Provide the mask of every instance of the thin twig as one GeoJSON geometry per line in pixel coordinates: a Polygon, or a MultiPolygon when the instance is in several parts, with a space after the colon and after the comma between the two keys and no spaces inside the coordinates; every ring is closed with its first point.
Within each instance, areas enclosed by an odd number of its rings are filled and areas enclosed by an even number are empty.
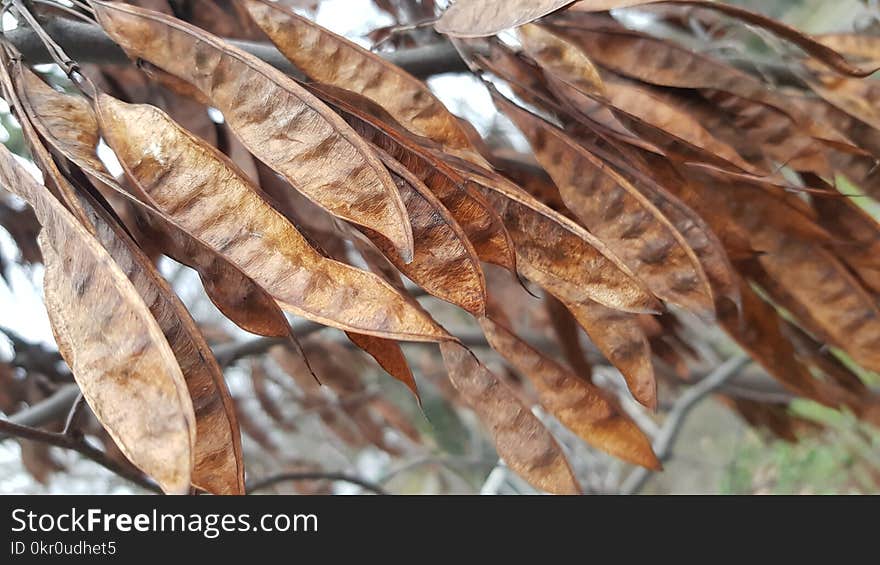
{"type": "Polygon", "coordinates": [[[161,490],[157,485],[140,474],[135,472],[109,457],[102,451],[89,444],[84,437],[73,437],[60,433],[46,431],[19,425],[7,420],[0,420],[0,434],[26,440],[39,442],[53,446],[74,451],[117,475],[130,481],[147,490],[162,494],[161,490]]]}
{"type": "MultiPolygon", "coordinates": [[[[682,427],[693,408],[708,395],[720,388],[723,384],[737,375],[750,363],[750,358],[742,353],[728,360],[705,378],[687,390],[675,403],[654,442],[654,451],[661,462],[668,461],[671,456],[682,427]]],[[[624,482],[620,490],[620,494],[638,494],[651,476],[651,471],[640,467],[631,473],[624,482]]]]}
{"type": "Polygon", "coordinates": [[[371,48],[372,51],[376,51],[391,39],[396,37],[401,34],[419,30],[433,26],[437,22],[437,18],[431,18],[431,19],[411,24],[399,25],[388,29],[388,35],[374,44],[371,48]]]}
{"type": "Polygon", "coordinates": [[[70,410],[63,429],[62,434],[71,437],[77,437],[81,435],[81,431],[79,429],[79,424],[86,404],[84,395],[80,392],[78,396],[70,410]]]}
{"type": "Polygon", "coordinates": [[[275,475],[249,483],[246,487],[247,494],[252,494],[258,491],[286,482],[326,480],[345,482],[359,486],[363,489],[378,495],[388,495],[388,492],[378,485],[355,476],[336,472],[294,472],[275,475]]]}

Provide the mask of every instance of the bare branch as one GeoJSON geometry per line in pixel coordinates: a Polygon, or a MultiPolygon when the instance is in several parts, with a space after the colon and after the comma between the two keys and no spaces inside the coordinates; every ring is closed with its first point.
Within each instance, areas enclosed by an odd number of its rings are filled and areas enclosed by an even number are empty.
{"type": "MultiPolygon", "coordinates": [[[[80,63],[123,64],[129,61],[128,57],[106,34],[99,26],[64,18],[53,17],[46,19],[43,28],[72,59],[80,63]]],[[[421,79],[436,74],[466,71],[466,66],[452,45],[446,41],[382,55],[421,79]]],[[[18,49],[29,63],[36,64],[54,62],[35,31],[23,26],[5,33],[6,38],[18,49]]],[[[226,40],[230,43],[254,55],[282,71],[291,74],[297,74],[297,69],[271,44],[239,40],[226,40]]]]}
{"type": "MultiPolygon", "coordinates": [[[[62,387],[50,397],[23,410],[9,417],[8,421],[19,426],[38,427],[60,419],[70,411],[80,392],[79,387],[73,383],[62,387]]],[[[0,442],[10,436],[0,434],[0,442]]]]}
{"type": "MultiPolygon", "coordinates": [[[[670,457],[681,429],[688,416],[695,406],[707,396],[717,390],[726,382],[734,377],[750,363],[750,358],[743,354],[728,360],[705,378],[685,392],[675,403],[654,442],[654,451],[661,462],[667,461],[670,457]]],[[[625,480],[620,490],[620,494],[638,494],[651,476],[651,471],[644,468],[638,468],[625,480]]]]}
{"type": "Polygon", "coordinates": [[[107,456],[104,452],[92,446],[82,437],[72,437],[66,434],[40,430],[16,424],[8,420],[0,420],[0,434],[26,440],[38,442],[65,449],[73,450],[115,474],[132,482],[145,489],[158,493],[163,492],[156,484],[146,478],[107,456]]]}

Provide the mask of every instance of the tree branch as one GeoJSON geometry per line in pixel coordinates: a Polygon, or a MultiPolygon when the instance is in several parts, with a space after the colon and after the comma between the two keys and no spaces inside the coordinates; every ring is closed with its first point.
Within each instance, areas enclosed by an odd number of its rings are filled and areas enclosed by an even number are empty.
{"type": "Polygon", "coordinates": [[[16,424],[8,420],[0,420],[0,434],[26,440],[39,442],[64,449],[73,450],[115,474],[128,480],[147,490],[158,493],[163,492],[156,484],[107,456],[104,452],[92,446],[85,438],[72,436],[61,433],[50,432],[16,424]]]}
{"type": "MultiPolygon", "coordinates": [[[[43,27],[71,58],[80,63],[119,64],[128,63],[129,59],[121,48],[113,42],[99,26],[64,18],[51,17],[44,20],[43,27]]],[[[393,52],[382,56],[420,78],[442,73],[466,71],[467,67],[451,44],[444,41],[429,45],[393,52]]],[[[5,33],[6,38],[20,51],[28,63],[35,64],[54,62],[35,32],[25,25],[5,33]]],[[[286,73],[298,74],[296,68],[271,44],[239,40],[226,40],[231,44],[248,52],[286,73]]]]}
{"type": "MultiPolygon", "coordinates": [[[[742,354],[728,360],[705,378],[685,392],[675,403],[654,442],[654,451],[661,462],[665,462],[671,457],[673,449],[683,425],[693,408],[703,399],[741,372],[751,361],[747,355],[742,354]]],[[[645,468],[640,467],[627,477],[620,489],[620,494],[638,494],[651,476],[651,471],[645,468]]]]}

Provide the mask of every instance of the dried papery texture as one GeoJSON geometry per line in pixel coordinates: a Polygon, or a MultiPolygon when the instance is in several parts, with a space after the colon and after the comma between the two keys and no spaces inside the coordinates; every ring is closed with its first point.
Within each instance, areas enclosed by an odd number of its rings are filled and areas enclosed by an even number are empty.
{"type": "Polygon", "coordinates": [[[466,234],[481,260],[502,266],[515,272],[515,255],[514,246],[499,215],[482,196],[478,191],[471,190],[465,179],[431,150],[437,146],[428,140],[411,135],[380,107],[363,96],[328,85],[311,85],[312,90],[327,103],[334,107],[359,134],[399,162],[426,186],[440,201],[466,234]]]}
{"type": "Polygon", "coordinates": [[[528,261],[520,261],[519,267],[523,276],[531,280],[540,280],[543,288],[566,306],[597,348],[622,374],[635,398],[647,407],[653,408],[656,404],[657,394],[649,341],[638,321],[638,316],[606,307],[589,299],[573,300],[569,297],[579,294],[568,283],[555,279],[535,270],[528,261]]]}
{"type": "Polygon", "coordinates": [[[717,140],[689,115],[651,96],[649,92],[618,80],[606,81],[583,51],[576,45],[540,26],[531,24],[520,28],[519,33],[524,49],[545,71],[552,90],[590,118],[603,115],[602,108],[608,106],[617,118],[608,125],[613,127],[618,120],[645,139],[659,147],[682,153],[684,157],[694,156],[722,165],[751,172],[755,170],[739,156],[734,149],[717,140]]]}
{"type": "MultiPolygon", "coordinates": [[[[187,0],[181,16],[194,25],[220,37],[259,41],[263,40],[263,35],[259,28],[250,21],[245,8],[239,0],[187,0]]],[[[290,4],[289,0],[285,3],[290,4]]]]}
{"type": "Polygon", "coordinates": [[[405,385],[421,404],[421,399],[416,382],[405,356],[399,344],[395,341],[362,334],[347,332],[347,336],[351,342],[374,358],[379,365],[390,375],[405,385]]]}
{"type": "Polygon", "coordinates": [[[880,87],[875,80],[852,79],[826,74],[816,74],[808,83],[813,91],[828,102],[853,117],[869,125],[876,130],[880,128],[880,87]]]}
{"type": "Polygon", "coordinates": [[[486,171],[489,176],[470,172],[464,173],[485,195],[502,217],[516,247],[518,270],[545,289],[572,302],[595,301],[608,307],[630,312],[656,312],[661,306],[657,299],[643,283],[606,244],[576,223],[554,211],[502,177],[486,171]],[[528,263],[528,275],[519,265],[524,262],[528,263]]]}
{"type": "Polygon", "coordinates": [[[832,242],[831,234],[816,224],[814,214],[807,203],[797,196],[743,183],[736,183],[691,169],[686,182],[668,186],[673,187],[679,197],[702,216],[722,241],[731,257],[744,252],[746,258],[775,249],[779,235],[784,234],[806,241],[821,243],[832,242]]]}
{"type": "Polygon", "coordinates": [[[585,352],[580,339],[580,329],[576,320],[564,304],[551,295],[547,295],[544,299],[545,309],[547,310],[549,319],[563,354],[568,365],[577,376],[592,383],[593,367],[585,352]]]}
{"type": "Polygon", "coordinates": [[[803,362],[819,370],[836,384],[854,395],[855,402],[849,404],[857,409],[860,399],[866,399],[871,395],[871,391],[864,381],[849,368],[824,344],[816,340],[805,331],[791,323],[784,323],[783,330],[794,346],[796,353],[803,362]]]}
{"type": "Polygon", "coordinates": [[[651,201],[682,235],[698,258],[707,277],[716,300],[725,297],[737,305],[740,301],[739,292],[734,269],[720,239],[699,214],[661,185],[643,177],[642,182],[635,183],[636,188],[651,201]]]}
{"type": "Polygon", "coordinates": [[[496,153],[490,157],[494,168],[545,205],[562,214],[574,217],[566,207],[557,188],[548,174],[530,156],[518,155],[510,158],[496,153]]]}
{"type": "Polygon", "coordinates": [[[658,209],[628,181],[562,131],[499,96],[495,96],[495,102],[501,111],[510,117],[530,142],[536,157],[555,182],[566,205],[592,233],[599,237],[633,269],[661,299],[702,314],[714,311],[712,289],[697,257],[684,238],[658,209]]]}
{"type": "Polygon", "coordinates": [[[510,468],[536,488],[556,494],[579,494],[581,490],[560,446],[539,419],[520,400],[512,389],[491,372],[466,348],[456,342],[446,342],[439,345],[448,371],[450,381],[466,403],[471,407],[492,435],[498,454],[510,468]]]}
{"type": "Polygon", "coordinates": [[[382,150],[376,149],[395,181],[408,212],[414,235],[414,254],[412,262],[405,264],[396,252],[380,238],[372,237],[373,241],[391,262],[405,275],[422,288],[437,297],[457,305],[479,317],[485,310],[485,282],[478,255],[462,229],[436,196],[409,170],[382,150]]]}
{"type": "Polygon", "coordinates": [[[437,32],[456,37],[484,37],[494,35],[501,31],[528,23],[571,4],[575,0],[457,0],[442,16],[435,25],[437,32]]]}
{"type": "Polygon", "coordinates": [[[192,484],[212,494],[244,494],[244,470],[239,429],[231,398],[221,371],[207,343],[187,310],[150,261],[124,231],[100,207],[99,203],[83,195],[82,203],[95,229],[95,235],[144,300],[165,336],[183,373],[195,413],[196,423],[196,441],[193,454],[192,484]]]}
{"type": "Polygon", "coordinates": [[[54,90],[23,66],[16,65],[16,85],[26,112],[45,141],[55,150],[73,162],[99,182],[112,189],[134,208],[137,223],[157,246],[172,257],[198,271],[207,294],[222,313],[246,331],[270,337],[292,337],[290,326],[274,299],[236,266],[202,241],[194,237],[167,215],[136,199],[121,188],[107,172],[95,151],[100,137],[97,119],[88,101],[82,97],[60,93],[54,90]]]}
{"type": "Polygon", "coordinates": [[[819,383],[812,376],[805,366],[798,362],[792,345],[782,332],[782,320],[774,308],[763,300],[748,284],[743,281],[740,289],[743,300],[741,311],[737,311],[732,305],[718,304],[719,323],[740,346],[772,376],[792,392],[820,402],[824,399],[819,383]]]}
{"type": "Polygon", "coordinates": [[[561,18],[553,20],[550,28],[581,47],[595,63],[624,76],[655,85],[670,87],[719,91],[775,108],[791,119],[798,128],[824,143],[847,150],[857,151],[850,141],[835,131],[816,123],[810,116],[802,112],[784,96],[767,88],[765,84],[753,76],[728,65],[665,40],[622,28],[602,26],[591,28],[577,27],[577,22],[561,18]]]}
{"type": "Polygon", "coordinates": [[[859,68],[851,63],[840,53],[823,42],[779,21],[737,6],[721,2],[694,0],[669,1],[665,0],[584,0],[574,5],[573,11],[595,12],[662,2],[666,4],[676,4],[714,10],[753,26],[760,27],[796,45],[820,62],[840,73],[864,78],[874,73],[878,68],[859,68]]]}
{"type": "Polygon", "coordinates": [[[141,58],[192,84],[222,112],[226,121],[249,151],[279,173],[295,188],[338,217],[373,230],[388,238],[406,260],[412,255],[412,235],[403,204],[390,177],[369,147],[343,120],[289,77],[258,59],[195,27],[170,17],[138,8],[95,0],[92,4],[103,28],[132,58],[141,58]]]}
{"type": "MultiPolygon", "coordinates": [[[[217,143],[213,144],[223,153],[228,156],[245,175],[250,181],[256,185],[260,186],[260,175],[257,162],[250,153],[238,139],[226,123],[216,125],[217,137],[217,143]]],[[[288,191],[292,192],[288,187],[288,191]]]]}
{"type": "Polygon", "coordinates": [[[107,252],[72,215],[24,170],[5,148],[0,148],[0,183],[32,205],[43,228],[39,240],[45,263],[44,296],[58,346],[92,410],[128,458],[169,493],[186,493],[190,485],[196,439],[196,419],[183,374],[159,326],[133,285],[107,252]]]}
{"type": "Polygon", "coordinates": [[[249,182],[225,156],[182,129],[159,110],[150,106],[125,104],[106,95],[100,95],[97,104],[102,132],[144,198],[235,264],[273,296],[285,310],[323,324],[350,331],[395,339],[418,341],[437,341],[449,338],[445,331],[420,309],[375,275],[325,258],[312,248],[294,226],[266,202],[261,192],[249,182]]]}
{"type": "Polygon", "coordinates": [[[516,95],[525,102],[541,108],[556,100],[555,94],[550,90],[541,68],[532,60],[521,53],[516,52],[498,41],[491,41],[489,45],[488,54],[477,53],[473,61],[481,68],[507,81],[516,95]]]}
{"type": "Polygon", "coordinates": [[[662,469],[660,463],[653,452],[650,441],[644,434],[601,390],[540,353],[508,329],[503,323],[486,317],[481,320],[481,326],[490,345],[518,371],[528,378],[537,391],[541,405],[590,445],[628,462],[656,470],[662,469]]]}
{"type": "Polygon", "coordinates": [[[835,344],[849,354],[856,363],[871,371],[880,372],[880,311],[874,298],[863,288],[859,282],[833,254],[817,244],[800,241],[779,233],[777,245],[758,259],[769,275],[803,307],[809,311],[812,317],[835,344]]]}
{"type": "Polygon", "coordinates": [[[78,208],[89,224],[85,225],[108,253],[120,270],[127,276],[157,322],[178,362],[187,386],[196,417],[196,439],[193,454],[192,484],[214,494],[244,494],[244,470],[239,431],[231,399],[220,369],[207,343],[187,310],[153,264],[99,200],[85,190],[77,190],[59,171],[53,159],[39,139],[31,138],[31,153],[45,180],[56,186],[65,186],[64,193],[77,194],[78,208]]]}
{"type": "Polygon", "coordinates": [[[620,371],[631,393],[636,400],[650,409],[656,409],[657,401],[657,387],[653,364],[651,360],[652,353],[649,341],[638,321],[637,316],[608,308],[596,303],[584,302],[579,304],[567,304],[568,309],[606,359],[620,371]]]}
{"type": "MultiPolygon", "coordinates": [[[[0,50],[0,92],[8,103],[11,112],[23,118],[20,122],[21,134],[27,144],[32,145],[35,141],[39,145],[39,136],[30,120],[24,118],[27,114],[22,100],[17,95],[13,80],[10,71],[12,64],[9,58],[6,48],[0,50]]],[[[79,198],[70,183],[55,183],[53,178],[45,179],[45,188],[56,198],[56,202],[64,206],[88,232],[92,231],[89,221],[79,202],[79,198]]]]}
{"type": "Polygon", "coordinates": [[[533,24],[528,24],[518,29],[518,34],[524,50],[547,71],[558,76],[572,86],[587,95],[600,98],[606,96],[606,88],[602,77],[598,69],[584,52],[571,42],[541,26],[533,24]]]}
{"type": "Polygon", "coordinates": [[[839,52],[865,62],[871,66],[880,66],[880,37],[873,35],[862,33],[833,33],[829,34],[823,34],[815,36],[815,39],[824,45],[839,52]]]}
{"type": "Polygon", "coordinates": [[[368,241],[366,237],[362,238],[353,234],[350,241],[354,250],[356,250],[363,260],[368,270],[383,278],[397,290],[403,293],[408,293],[403,277],[400,272],[394,265],[372,242],[368,241]]]}
{"type": "Polygon", "coordinates": [[[19,96],[25,110],[42,136],[55,148],[63,148],[80,156],[86,165],[95,170],[103,170],[104,166],[98,157],[96,151],[99,141],[98,126],[89,102],[85,97],[65,94],[55,90],[20,62],[14,62],[12,71],[19,96]]]}
{"type": "Polygon", "coordinates": [[[868,156],[834,152],[830,158],[837,172],[844,174],[854,180],[858,186],[867,192],[875,192],[880,184],[878,180],[878,172],[874,166],[877,157],[880,153],[880,138],[876,134],[876,129],[870,125],[827,102],[814,97],[804,96],[795,101],[805,111],[816,117],[818,121],[827,124],[833,124],[835,128],[842,132],[850,139],[868,152],[868,156]]]}
{"type": "Polygon", "coordinates": [[[469,152],[474,151],[456,116],[449,112],[424,83],[402,69],[352,42],[298,15],[277,3],[260,0],[245,0],[244,5],[254,20],[285,56],[314,81],[332,85],[359,93],[380,105],[402,125],[417,134],[432,139],[450,150],[469,152]]]}
{"type": "MultiPolygon", "coordinates": [[[[754,167],[767,171],[775,169],[774,163],[787,163],[792,167],[824,174],[830,170],[826,146],[800,129],[792,119],[777,108],[727,94],[717,93],[710,95],[710,100],[696,92],[682,91],[642,85],[642,89],[650,89],[652,96],[661,98],[664,102],[693,117],[716,138],[731,147],[754,167]]],[[[811,113],[819,121],[828,122],[811,113]]]]}
{"type": "Polygon", "coordinates": [[[865,285],[876,294],[880,295],[880,223],[849,199],[837,198],[823,198],[819,196],[812,199],[813,208],[818,212],[818,222],[838,240],[834,245],[833,250],[858,276],[865,285]]]}
{"type": "Polygon", "coordinates": [[[757,174],[761,173],[741,157],[732,147],[717,139],[701,125],[698,120],[686,112],[681,111],[657,97],[652,96],[649,90],[640,88],[631,82],[614,80],[605,82],[608,99],[613,106],[619,119],[637,133],[647,133],[644,137],[662,149],[669,147],[672,152],[679,151],[686,157],[694,156],[698,160],[703,160],[723,167],[736,169],[757,174]],[[666,134],[668,139],[664,140],[662,134],[666,134]],[[655,135],[658,131],[662,135],[655,135]]]}

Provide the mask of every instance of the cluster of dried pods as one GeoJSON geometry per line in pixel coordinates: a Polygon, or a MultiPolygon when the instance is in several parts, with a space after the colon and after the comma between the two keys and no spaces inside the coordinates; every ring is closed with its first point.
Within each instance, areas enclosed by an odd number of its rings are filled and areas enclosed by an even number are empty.
{"type": "MultiPolygon", "coordinates": [[[[57,341],[90,407],[127,458],[168,492],[242,493],[244,473],[236,414],[220,368],[197,325],[154,265],[155,255],[165,254],[198,271],[210,298],[224,315],[250,333],[295,340],[284,312],[341,330],[392,375],[419,394],[398,342],[437,342],[453,386],[491,432],[501,458],[530,483],[546,491],[571,494],[579,490],[563,451],[523,396],[488,369],[408,295],[400,276],[476,317],[490,345],[533,386],[539,405],[588,443],[630,463],[659,469],[650,441],[607,393],[593,383],[577,334],[582,330],[624,377],[634,398],[651,409],[658,403],[652,356],[676,366],[689,353],[666,306],[715,320],[769,372],[795,394],[876,419],[877,400],[829,345],[866,370],[880,372],[880,230],[876,221],[834,188],[836,175],[844,175],[871,195],[879,196],[876,85],[863,79],[880,58],[880,39],[846,35],[812,38],[752,12],[713,2],[671,2],[738,19],[793,43],[807,55],[803,89],[786,93],[735,67],[617,23],[606,11],[653,2],[571,1],[457,1],[436,23],[485,80],[499,111],[508,116],[531,144],[535,160],[511,159],[487,146],[416,77],[275,2],[260,0],[207,4],[225,18],[182,21],[156,3],[91,1],[89,13],[154,82],[181,101],[175,119],[154,105],[128,103],[108,93],[108,74],[80,82],[84,95],[58,92],[31,71],[12,48],[4,44],[0,79],[45,182],[36,182],[5,148],[0,149],[0,184],[30,203],[42,228],[38,239],[45,270],[45,299],[57,341]],[[525,342],[486,285],[486,262],[542,288],[566,363],[557,362],[525,342]],[[301,83],[223,39],[267,37],[310,81],[301,83]],[[184,109],[208,105],[223,113],[225,140],[199,126],[184,109]],[[111,175],[95,152],[103,139],[125,170],[121,179],[111,175]],[[370,271],[351,266],[340,247],[346,239],[359,250],[370,271]],[[325,230],[309,218],[315,206],[342,221],[325,230]],[[520,49],[492,37],[515,26],[520,49]],[[492,83],[505,84],[518,100],[502,96],[492,83]]],[[[657,12],[673,27],[680,11],[657,12]]]]}

